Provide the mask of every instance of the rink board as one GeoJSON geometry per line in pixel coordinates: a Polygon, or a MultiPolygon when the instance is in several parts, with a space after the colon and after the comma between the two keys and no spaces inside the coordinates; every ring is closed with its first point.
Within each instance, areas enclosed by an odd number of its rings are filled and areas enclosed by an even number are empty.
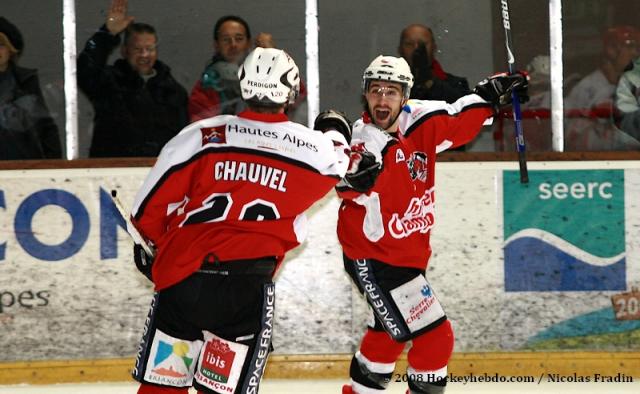
{"type": "MultiPolygon", "coordinates": [[[[638,301],[633,295],[616,306],[611,297],[627,294],[640,283],[640,211],[636,201],[640,191],[640,165],[637,161],[589,162],[530,162],[530,184],[524,187],[517,182],[517,163],[439,163],[436,185],[436,224],[432,237],[433,256],[427,274],[455,328],[457,353],[494,352],[557,352],[640,351],[638,301]]],[[[136,271],[131,259],[131,242],[114,216],[108,193],[115,188],[128,208],[148,168],[96,168],[55,170],[10,170],[0,172],[0,326],[1,362],[128,359],[135,352],[152,292],[150,284],[136,271]]],[[[276,356],[302,356],[318,354],[349,354],[355,350],[368,316],[366,307],[345,276],[335,233],[338,200],[332,192],[309,211],[309,237],[301,247],[290,253],[277,279],[277,308],[274,341],[276,356]]]]}
{"type": "MultiPolygon", "coordinates": [[[[594,379],[595,375],[609,377],[640,378],[640,353],[634,352],[559,352],[553,353],[535,352],[519,352],[497,353],[484,352],[482,353],[455,353],[449,363],[448,374],[460,377],[477,376],[516,377],[551,375],[561,377],[566,381],[573,379],[594,379]]],[[[45,361],[10,363],[0,363],[0,385],[7,385],[25,383],[41,385],[57,383],[90,382],[120,382],[131,381],[131,371],[134,359],[109,359],[103,360],[45,361]]],[[[269,359],[265,374],[265,379],[348,379],[351,355],[305,355],[289,356],[273,355],[269,359]]],[[[392,381],[397,381],[406,375],[407,362],[405,353],[397,362],[392,381]]]]}

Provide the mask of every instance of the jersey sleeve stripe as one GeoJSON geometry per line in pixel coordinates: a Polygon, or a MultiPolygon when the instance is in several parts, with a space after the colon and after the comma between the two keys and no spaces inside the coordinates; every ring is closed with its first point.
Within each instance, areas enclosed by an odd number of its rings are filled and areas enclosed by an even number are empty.
{"type": "Polygon", "coordinates": [[[458,112],[451,113],[445,109],[435,110],[436,111],[429,112],[422,116],[413,123],[411,125],[404,134],[405,136],[409,136],[412,132],[419,128],[423,123],[430,119],[434,117],[443,115],[448,116],[457,116],[462,113],[475,109],[480,108],[489,108],[492,106],[490,104],[483,102],[481,103],[473,103],[465,106],[458,112]]]}

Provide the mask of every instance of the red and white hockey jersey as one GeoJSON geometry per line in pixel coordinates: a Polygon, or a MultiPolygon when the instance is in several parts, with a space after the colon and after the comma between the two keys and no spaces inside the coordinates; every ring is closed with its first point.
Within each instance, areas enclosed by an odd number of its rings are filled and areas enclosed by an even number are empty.
{"type": "Polygon", "coordinates": [[[180,281],[199,269],[206,255],[212,252],[222,261],[275,256],[282,260],[285,253],[301,243],[306,235],[306,219],[303,212],[332,189],[345,173],[349,162],[348,147],[345,138],[335,130],[323,133],[289,121],[285,114],[262,114],[246,111],[237,116],[223,115],[198,121],[185,128],[164,147],[135,199],[132,214],[135,223],[142,233],[157,246],[157,252],[152,273],[156,289],[160,290],[180,281]]]}
{"type": "Polygon", "coordinates": [[[366,149],[382,160],[383,168],[372,189],[364,195],[347,188],[342,182],[336,187],[343,201],[339,211],[338,236],[344,253],[351,259],[372,258],[393,265],[425,269],[431,254],[429,241],[430,231],[434,224],[434,191],[436,154],[449,148],[465,144],[473,139],[479,132],[484,122],[493,115],[492,106],[476,95],[468,95],[451,104],[441,101],[425,101],[411,100],[404,106],[399,117],[399,132],[392,135],[372,124],[366,115],[355,123],[353,129],[352,150],[366,149]]]}

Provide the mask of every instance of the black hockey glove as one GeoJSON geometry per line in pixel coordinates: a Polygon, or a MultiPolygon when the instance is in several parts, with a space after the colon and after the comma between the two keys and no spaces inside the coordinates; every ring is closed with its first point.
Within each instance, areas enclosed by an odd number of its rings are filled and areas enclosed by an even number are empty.
{"type": "Polygon", "coordinates": [[[134,260],[137,268],[141,273],[151,281],[152,281],[152,268],[154,257],[147,254],[140,244],[134,244],[133,252],[134,256],[134,260]]]}
{"type": "Polygon", "coordinates": [[[512,100],[512,93],[515,89],[520,103],[524,103],[529,100],[528,91],[528,75],[524,72],[518,71],[513,74],[502,73],[491,76],[478,83],[473,92],[480,96],[485,100],[492,103],[497,108],[511,104],[512,100]]]}
{"type": "Polygon", "coordinates": [[[378,176],[382,170],[382,163],[376,161],[376,157],[373,153],[366,151],[358,152],[352,151],[350,157],[350,166],[344,178],[345,183],[352,189],[361,193],[364,193],[371,189],[375,183],[378,176]]]}
{"type": "Polygon", "coordinates": [[[324,111],[317,116],[314,122],[314,129],[324,132],[331,130],[335,130],[342,134],[346,138],[347,143],[351,143],[352,127],[351,129],[352,122],[348,120],[345,114],[339,111],[331,109],[324,111]]]}
{"type": "Polygon", "coordinates": [[[425,83],[428,81],[433,79],[432,60],[429,56],[425,43],[421,41],[412,54],[412,64],[411,71],[414,77],[414,87],[420,89],[427,89],[425,83]]]}

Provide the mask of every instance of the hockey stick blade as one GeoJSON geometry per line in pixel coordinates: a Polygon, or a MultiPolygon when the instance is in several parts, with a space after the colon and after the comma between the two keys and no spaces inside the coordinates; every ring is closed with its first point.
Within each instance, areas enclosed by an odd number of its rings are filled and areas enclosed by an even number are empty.
{"type": "MultiPolygon", "coordinates": [[[[528,170],[527,168],[525,143],[519,99],[516,90],[512,91],[512,100],[514,127],[515,139],[518,155],[520,178],[520,182],[524,184],[529,183],[528,170]]],[[[508,0],[500,0],[502,20],[505,33],[505,42],[507,53],[507,60],[510,74],[515,73],[515,57],[513,49],[511,30],[511,23],[509,15],[508,0]]]]}
{"type": "Polygon", "coordinates": [[[127,233],[128,233],[135,243],[141,245],[147,255],[154,257],[155,256],[155,252],[148,244],[137,228],[131,220],[130,216],[127,212],[117,196],[117,192],[115,189],[111,191],[111,198],[115,206],[121,217],[122,217],[126,224],[127,233]]]}

